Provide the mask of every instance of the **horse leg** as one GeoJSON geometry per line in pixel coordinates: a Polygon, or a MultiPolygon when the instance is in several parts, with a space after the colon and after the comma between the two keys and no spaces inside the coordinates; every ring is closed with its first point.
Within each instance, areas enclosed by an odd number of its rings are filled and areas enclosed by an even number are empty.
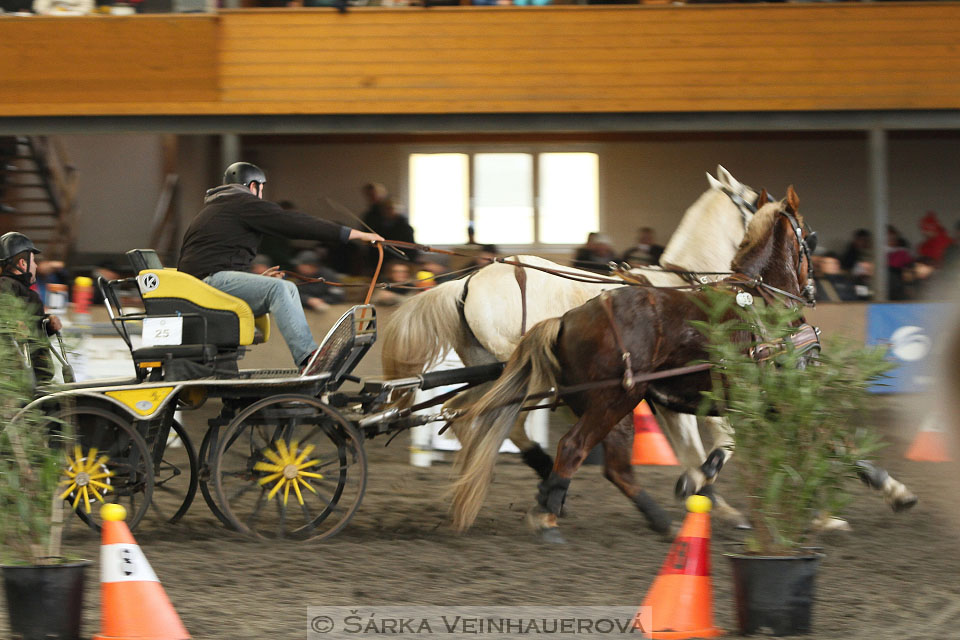
{"type": "Polygon", "coordinates": [[[670,515],[644,490],[636,483],[631,463],[633,435],[633,416],[629,414],[622,419],[617,424],[603,440],[604,454],[604,476],[618,488],[640,511],[646,519],[649,528],[668,539],[672,539],[674,533],[670,515]]]}
{"type": "Polygon", "coordinates": [[[510,432],[509,439],[520,449],[523,462],[537,473],[541,480],[545,480],[553,469],[554,459],[535,441],[528,436],[525,429],[526,413],[521,413],[510,432]]]}
{"type": "Polygon", "coordinates": [[[885,470],[866,460],[861,460],[856,463],[858,476],[868,487],[882,492],[885,500],[895,512],[899,512],[909,510],[918,502],[918,498],[904,485],[893,477],[885,470]]]}
{"type": "Polygon", "coordinates": [[[658,421],[670,441],[679,460],[684,469],[675,486],[675,494],[678,499],[684,499],[696,493],[708,496],[714,504],[714,514],[737,528],[750,528],[745,517],[716,492],[713,485],[722,466],[732,453],[732,434],[727,421],[716,418],[705,418],[704,426],[712,433],[715,447],[709,456],[705,454],[700,435],[697,418],[689,414],[681,414],[656,404],[658,421]]]}
{"type": "Polygon", "coordinates": [[[562,509],[572,477],[589,453],[601,440],[626,412],[613,413],[609,407],[609,403],[593,402],[593,406],[603,407],[599,409],[588,409],[560,440],[554,467],[548,477],[540,483],[536,506],[529,512],[529,523],[538,531],[545,542],[556,543],[566,542],[559,530],[557,519],[562,509]]]}

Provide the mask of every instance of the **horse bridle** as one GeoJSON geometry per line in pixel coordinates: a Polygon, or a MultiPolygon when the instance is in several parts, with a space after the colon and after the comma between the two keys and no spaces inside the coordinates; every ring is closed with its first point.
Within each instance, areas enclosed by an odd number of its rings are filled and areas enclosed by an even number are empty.
{"type": "Polygon", "coordinates": [[[817,246],[817,235],[805,222],[802,226],[793,213],[785,209],[779,212],[789,220],[796,237],[799,247],[796,270],[799,274],[804,258],[807,262],[807,282],[801,289],[802,296],[809,306],[815,306],[815,298],[816,288],[811,257],[817,246]],[[806,228],[806,235],[803,234],[806,228]]]}

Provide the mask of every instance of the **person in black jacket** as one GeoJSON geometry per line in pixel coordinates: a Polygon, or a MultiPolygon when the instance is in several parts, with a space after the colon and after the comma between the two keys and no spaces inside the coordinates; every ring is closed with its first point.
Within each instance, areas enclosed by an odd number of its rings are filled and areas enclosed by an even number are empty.
{"type": "MultiPolygon", "coordinates": [[[[38,293],[30,288],[36,279],[37,263],[34,255],[41,253],[26,235],[16,232],[9,232],[0,236],[0,292],[9,293],[23,300],[29,310],[36,319],[36,324],[31,328],[35,337],[53,335],[63,327],[61,321],[56,315],[45,314],[43,304],[38,293]]],[[[49,381],[53,375],[47,347],[38,339],[35,346],[30,349],[35,378],[39,382],[49,381]]]]}
{"type": "Polygon", "coordinates": [[[248,273],[264,234],[270,234],[289,238],[344,243],[353,240],[372,242],[383,240],[379,234],[364,232],[293,211],[286,211],[275,203],[263,199],[263,190],[266,177],[261,169],[250,163],[239,162],[231,165],[225,170],[223,185],[207,191],[203,208],[188,228],[184,236],[178,269],[199,278],[218,289],[245,301],[256,316],[269,312],[299,366],[304,367],[317,347],[307,323],[296,286],[281,279],[283,275],[276,266],[260,274],[248,273]]]}

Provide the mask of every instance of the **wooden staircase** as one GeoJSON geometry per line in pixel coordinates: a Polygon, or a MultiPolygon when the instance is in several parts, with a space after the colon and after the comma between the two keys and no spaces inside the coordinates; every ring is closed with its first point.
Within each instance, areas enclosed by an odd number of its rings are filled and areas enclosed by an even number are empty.
{"type": "Polygon", "coordinates": [[[73,246],[74,240],[73,224],[76,213],[76,201],[78,178],[76,169],[70,162],[63,145],[59,139],[45,136],[0,136],[0,233],[18,231],[28,235],[48,259],[66,260],[73,246]]]}

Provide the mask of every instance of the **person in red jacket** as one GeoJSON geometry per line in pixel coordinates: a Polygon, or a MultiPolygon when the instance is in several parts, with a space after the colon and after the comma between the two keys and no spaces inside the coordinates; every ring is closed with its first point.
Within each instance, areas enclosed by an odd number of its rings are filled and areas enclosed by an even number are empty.
{"type": "Polygon", "coordinates": [[[934,266],[939,267],[942,265],[944,253],[953,242],[947,231],[939,221],[935,212],[931,211],[927,211],[925,216],[921,219],[919,226],[925,237],[924,242],[918,247],[918,255],[927,257],[933,260],[934,266]]]}

